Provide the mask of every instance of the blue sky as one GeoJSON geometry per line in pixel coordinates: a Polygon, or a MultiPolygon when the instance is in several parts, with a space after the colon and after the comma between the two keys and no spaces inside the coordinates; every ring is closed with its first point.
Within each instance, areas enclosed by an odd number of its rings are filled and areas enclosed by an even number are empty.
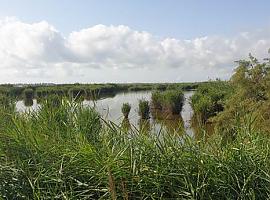
{"type": "MultiPolygon", "coordinates": [[[[270,0],[228,0],[224,1],[212,0],[96,0],[43,0],[0,0],[0,42],[3,41],[2,54],[0,49],[0,58],[4,58],[4,67],[0,68],[0,72],[7,75],[12,74],[11,82],[28,81],[77,82],[76,78],[86,82],[102,82],[106,81],[115,82],[138,82],[187,81],[204,80],[217,77],[228,78],[235,67],[233,61],[246,56],[250,52],[261,57],[265,56],[270,42],[270,16],[269,12],[270,0]],[[26,73],[27,79],[21,78],[16,74],[22,71],[26,73]],[[156,79],[149,79],[147,73],[154,71],[156,79]],[[134,74],[134,79],[125,79],[130,74],[134,74]],[[142,69],[147,75],[142,78],[140,74],[142,69]],[[46,69],[55,73],[45,75],[46,69]],[[192,68],[194,72],[192,76],[188,73],[192,68]],[[100,76],[100,72],[108,75],[100,76]],[[19,49],[26,49],[25,53],[19,49]],[[82,78],[89,74],[89,78],[82,78]],[[23,42],[28,41],[29,46],[23,42]],[[49,54],[54,50],[54,55],[49,54]],[[10,16],[16,19],[10,20],[10,16]],[[134,42],[134,48],[130,45],[134,42]],[[142,53],[137,49],[143,49],[142,53]],[[61,76],[57,73],[66,74],[61,76]],[[37,58],[41,61],[36,62],[37,58]]],[[[0,82],[11,81],[4,77],[0,77],[0,82]]]]}
{"type": "Polygon", "coordinates": [[[269,12],[270,4],[270,0],[228,0],[224,1],[218,0],[87,0],[63,0],[59,1],[53,0],[10,0],[6,1],[0,0],[0,14],[2,17],[7,16],[15,16],[24,21],[29,22],[33,22],[45,20],[57,27],[61,31],[67,34],[72,31],[98,24],[111,25],[126,25],[136,30],[147,31],[159,36],[168,37],[176,37],[180,39],[191,39],[189,38],[210,35],[226,35],[255,28],[260,28],[265,25],[270,25],[270,17],[269,12]]]}

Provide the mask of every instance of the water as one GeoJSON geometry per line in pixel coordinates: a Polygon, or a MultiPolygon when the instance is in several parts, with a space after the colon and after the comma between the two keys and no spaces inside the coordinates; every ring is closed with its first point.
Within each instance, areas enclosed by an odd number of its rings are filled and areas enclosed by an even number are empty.
{"type": "Polygon", "coordinates": [[[183,121],[185,130],[188,135],[193,137],[194,135],[194,130],[191,124],[191,119],[193,115],[193,108],[192,110],[190,99],[194,92],[195,91],[189,91],[184,93],[185,101],[182,110],[181,114],[183,121]]]}
{"type": "Polygon", "coordinates": [[[34,111],[38,110],[38,109],[40,106],[40,104],[38,104],[36,99],[33,99],[32,104],[31,102],[30,106],[26,106],[28,105],[22,100],[16,102],[16,110],[19,112],[23,112],[34,111]]]}
{"type": "MultiPolygon", "coordinates": [[[[191,119],[193,112],[189,100],[192,95],[193,95],[193,91],[184,92],[185,101],[182,109],[181,116],[177,116],[173,119],[165,120],[158,120],[151,117],[149,121],[141,121],[138,114],[138,107],[139,99],[144,99],[150,102],[151,98],[151,91],[141,91],[137,92],[127,92],[119,93],[114,96],[108,97],[94,101],[84,100],[82,105],[94,107],[106,121],[108,120],[118,124],[124,123],[129,124],[138,128],[144,127],[155,131],[152,132],[159,132],[160,129],[164,128],[168,131],[172,131],[183,132],[182,126],[184,126],[185,131],[189,136],[194,136],[194,132],[191,126],[191,119]],[[124,121],[124,118],[121,109],[123,103],[129,103],[131,106],[131,110],[129,116],[129,121],[124,121]]],[[[39,106],[40,106],[34,98],[32,106],[25,106],[24,101],[18,101],[16,104],[16,109],[20,112],[38,110],[39,106]]]]}
{"type": "Polygon", "coordinates": [[[96,110],[99,112],[104,119],[111,121],[117,124],[121,123],[123,119],[123,115],[121,111],[122,104],[125,103],[129,103],[131,106],[131,108],[129,116],[129,121],[131,124],[135,124],[138,122],[139,118],[138,111],[138,107],[139,99],[144,99],[150,101],[151,97],[151,92],[147,91],[142,91],[138,92],[125,92],[116,94],[114,97],[111,97],[98,100],[96,102],[85,100],[83,102],[84,105],[89,106],[94,106],[94,102],[95,104],[96,110]]]}

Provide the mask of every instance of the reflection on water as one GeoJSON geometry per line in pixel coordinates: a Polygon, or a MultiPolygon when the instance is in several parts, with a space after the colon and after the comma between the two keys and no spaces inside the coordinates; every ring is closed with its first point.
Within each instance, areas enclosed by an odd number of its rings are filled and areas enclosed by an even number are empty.
{"type": "Polygon", "coordinates": [[[140,92],[127,92],[119,93],[113,97],[110,97],[102,99],[95,101],[90,101],[86,100],[82,103],[87,106],[94,106],[104,119],[111,121],[112,121],[117,124],[121,123],[123,119],[123,115],[121,111],[122,104],[125,103],[129,103],[131,106],[131,108],[129,116],[129,120],[130,124],[135,125],[137,124],[140,118],[138,114],[138,107],[139,99],[143,98],[150,101],[151,97],[151,92],[147,91],[142,91],[140,92]]]}
{"type": "Polygon", "coordinates": [[[185,92],[185,102],[182,109],[181,114],[183,121],[184,125],[184,129],[185,129],[187,134],[192,137],[194,136],[194,130],[192,126],[192,123],[193,109],[192,110],[190,99],[194,92],[195,91],[187,91],[189,92],[185,92]]]}
{"type": "MultiPolygon", "coordinates": [[[[163,116],[161,118],[152,113],[154,117],[153,116],[148,120],[141,120],[138,113],[138,107],[139,99],[151,100],[151,91],[140,91],[138,92],[126,92],[115,94],[111,96],[94,101],[90,100],[83,100],[83,105],[88,106],[95,107],[95,108],[105,120],[108,120],[120,125],[122,127],[126,129],[130,129],[135,126],[139,130],[151,130],[154,132],[158,132],[162,129],[166,129],[166,131],[173,133],[177,133],[182,134],[184,131],[191,136],[193,136],[193,130],[191,126],[191,119],[193,112],[191,106],[189,102],[189,98],[193,95],[193,91],[184,92],[185,97],[185,101],[180,117],[180,115],[171,116],[167,118],[163,116]],[[121,109],[123,103],[129,103],[131,106],[130,114],[129,115],[129,119],[124,119],[121,109]]],[[[23,101],[19,101],[16,103],[16,107],[19,112],[29,111],[38,109],[40,105],[37,102],[34,98],[32,107],[25,105],[23,101]]]]}
{"type": "Polygon", "coordinates": [[[211,135],[215,133],[215,124],[210,122],[203,124],[198,117],[195,116],[197,115],[193,115],[192,118],[192,124],[193,132],[195,133],[195,137],[193,137],[197,140],[206,139],[210,137],[211,135]]]}
{"type": "Polygon", "coordinates": [[[33,99],[29,98],[25,99],[24,98],[24,102],[25,106],[29,107],[33,106],[33,99]]]}

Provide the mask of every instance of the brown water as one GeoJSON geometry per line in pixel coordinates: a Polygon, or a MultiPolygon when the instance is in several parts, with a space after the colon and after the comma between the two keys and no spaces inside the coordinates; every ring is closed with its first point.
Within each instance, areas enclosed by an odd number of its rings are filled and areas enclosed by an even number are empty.
{"type": "MultiPolygon", "coordinates": [[[[151,97],[151,91],[140,91],[138,92],[127,92],[119,93],[114,96],[101,99],[94,102],[93,101],[85,100],[83,101],[83,105],[88,106],[95,107],[95,108],[105,120],[111,121],[119,125],[124,124],[136,127],[137,128],[147,128],[154,131],[152,132],[157,132],[161,129],[167,129],[167,131],[183,133],[185,129],[185,131],[189,136],[194,136],[194,132],[191,126],[191,119],[193,112],[190,104],[189,99],[193,94],[193,91],[184,92],[185,100],[181,114],[181,116],[176,116],[172,119],[162,120],[153,119],[153,116],[147,121],[141,121],[138,114],[138,107],[139,99],[144,99],[150,101],[151,97]],[[131,110],[129,116],[129,120],[125,121],[122,114],[121,109],[123,103],[129,103],[131,106],[131,110]]],[[[37,110],[40,106],[34,98],[32,106],[25,106],[24,101],[18,101],[16,104],[16,108],[18,112],[33,111],[37,110]]]]}

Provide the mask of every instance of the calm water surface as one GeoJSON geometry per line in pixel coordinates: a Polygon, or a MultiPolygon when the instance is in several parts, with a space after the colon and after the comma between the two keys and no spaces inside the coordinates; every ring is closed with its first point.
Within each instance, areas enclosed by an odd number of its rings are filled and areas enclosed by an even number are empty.
{"type": "MultiPolygon", "coordinates": [[[[139,128],[143,124],[150,127],[147,127],[156,132],[160,130],[161,128],[165,128],[170,131],[184,131],[179,127],[184,127],[186,133],[193,137],[194,132],[191,126],[191,119],[193,112],[190,103],[189,98],[193,95],[193,91],[184,92],[185,100],[181,115],[174,119],[168,120],[155,120],[151,117],[149,121],[142,123],[139,117],[138,112],[138,107],[139,99],[144,99],[150,101],[151,97],[151,91],[142,91],[138,92],[127,92],[119,93],[112,97],[107,97],[103,99],[100,99],[94,102],[92,101],[84,100],[82,105],[94,107],[101,115],[105,119],[113,122],[120,125],[123,121],[123,115],[121,109],[123,103],[129,103],[131,106],[131,110],[129,116],[129,121],[128,123],[132,126],[139,128]]],[[[34,98],[32,106],[25,106],[24,101],[18,101],[16,104],[16,108],[18,112],[33,111],[38,110],[39,106],[40,106],[34,98]]]]}

